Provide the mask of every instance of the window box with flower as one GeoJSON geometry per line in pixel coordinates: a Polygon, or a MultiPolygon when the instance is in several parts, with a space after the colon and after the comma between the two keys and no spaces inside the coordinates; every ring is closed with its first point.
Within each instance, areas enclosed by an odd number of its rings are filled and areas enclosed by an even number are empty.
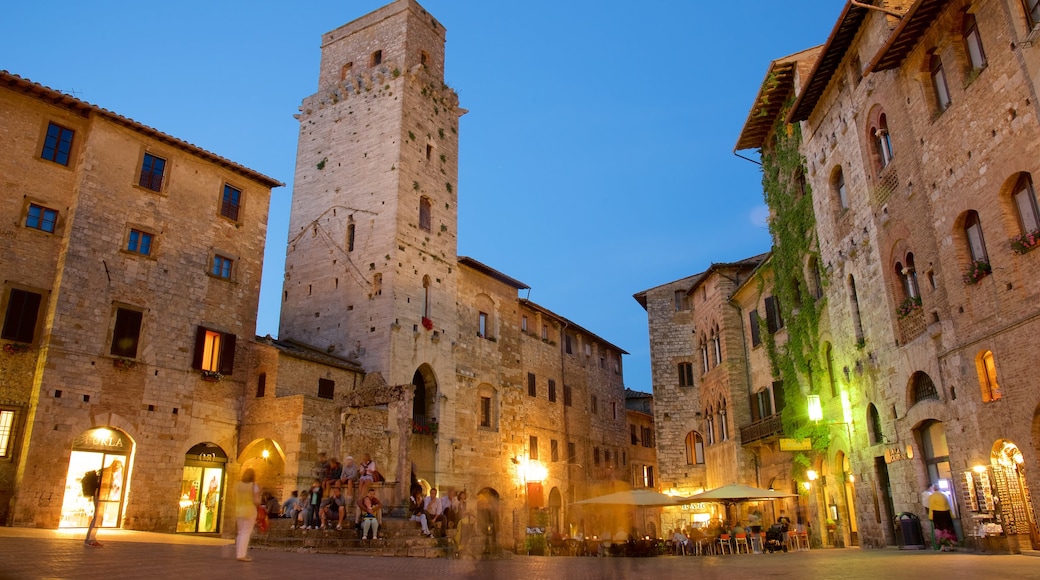
{"type": "Polygon", "coordinates": [[[437,436],[439,425],[435,417],[428,420],[430,421],[418,421],[413,418],[412,423],[412,433],[417,434],[424,435],[437,436]]]}
{"type": "Polygon", "coordinates": [[[1009,242],[1014,252],[1018,254],[1025,254],[1040,245],[1040,229],[1027,232],[1011,238],[1009,242]]]}
{"type": "Polygon", "coordinates": [[[201,375],[203,380],[211,382],[217,382],[223,379],[224,375],[217,371],[202,370],[201,375]]]}
{"type": "Polygon", "coordinates": [[[980,260],[973,260],[970,264],[964,276],[965,285],[973,285],[992,273],[992,267],[988,261],[980,260]]]}
{"type": "Polygon", "coordinates": [[[29,344],[17,342],[11,342],[3,344],[3,351],[7,354],[20,354],[25,353],[31,350],[31,345],[29,344]]]}
{"type": "Polygon", "coordinates": [[[922,299],[918,296],[909,296],[897,307],[897,312],[898,318],[902,319],[908,317],[916,311],[921,309],[922,305],[922,299]]]}
{"type": "Polygon", "coordinates": [[[134,359],[123,357],[116,357],[112,359],[114,368],[122,370],[128,370],[132,369],[136,366],[136,362],[134,359]]]}

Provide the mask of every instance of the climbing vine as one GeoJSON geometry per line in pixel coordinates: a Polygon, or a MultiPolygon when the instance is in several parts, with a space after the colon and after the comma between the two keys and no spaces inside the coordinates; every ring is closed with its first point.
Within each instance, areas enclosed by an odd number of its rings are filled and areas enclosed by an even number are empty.
{"type": "MultiPolygon", "coordinates": [[[[778,345],[773,334],[765,333],[765,343],[775,379],[783,382],[784,402],[782,417],[784,432],[789,437],[811,439],[814,450],[826,449],[829,443],[828,428],[808,422],[806,395],[819,393],[819,382],[825,371],[820,361],[819,324],[824,300],[817,298],[806,282],[807,260],[812,256],[818,264],[819,258],[815,235],[815,218],[810,187],[805,178],[805,159],[800,152],[801,134],[799,124],[786,124],[787,112],[794,101],[791,97],[777,117],[770,143],[761,149],[763,195],[771,213],[769,227],[775,243],[771,260],[774,277],[773,292],[779,303],[779,311],[786,330],[787,341],[778,345]],[[802,384],[808,386],[804,393],[802,384]]],[[[809,466],[809,457],[798,453],[793,462],[803,470],[809,466]]]]}

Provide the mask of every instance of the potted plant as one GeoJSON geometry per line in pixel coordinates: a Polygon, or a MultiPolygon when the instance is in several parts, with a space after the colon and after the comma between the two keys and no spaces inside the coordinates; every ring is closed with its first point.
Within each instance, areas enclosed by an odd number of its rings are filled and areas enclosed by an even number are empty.
{"type": "Polygon", "coordinates": [[[973,260],[970,264],[967,271],[964,276],[964,280],[966,284],[971,285],[978,283],[982,279],[989,275],[992,271],[992,267],[988,261],[980,260],[973,260]]]}
{"type": "Polygon", "coordinates": [[[1025,254],[1040,244],[1040,229],[1038,229],[1015,236],[1009,239],[1012,250],[1019,254],[1025,254]]]}
{"type": "Polygon", "coordinates": [[[221,380],[223,376],[220,372],[216,371],[202,370],[201,375],[203,379],[210,382],[217,382],[221,380]]]}
{"type": "Polygon", "coordinates": [[[905,318],[921,308],[922,304],[921,298],[918,296],[912,296],[906,298],[897,308],[897,314],[899,319],[905,318]]]}
{"type": "Polygon", "coordinates": [[[956,536],[947,530],[937,529],[935,532],[935,541],[938,548],[942,551],[955,551],[954,545],[956,541],[956,536]]]}

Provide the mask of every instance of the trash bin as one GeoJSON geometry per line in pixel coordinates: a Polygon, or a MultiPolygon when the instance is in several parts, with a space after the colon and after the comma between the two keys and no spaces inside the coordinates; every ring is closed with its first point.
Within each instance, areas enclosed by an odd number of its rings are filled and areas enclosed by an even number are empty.
{"type": "Polygon", "coordinates": [[[919,518],[915,514],[908,512],[903,512],[897,517],[898,527],[901,532],[901,536],[900,549],[924,549],[923,537],[921,524],[919,518]]]}

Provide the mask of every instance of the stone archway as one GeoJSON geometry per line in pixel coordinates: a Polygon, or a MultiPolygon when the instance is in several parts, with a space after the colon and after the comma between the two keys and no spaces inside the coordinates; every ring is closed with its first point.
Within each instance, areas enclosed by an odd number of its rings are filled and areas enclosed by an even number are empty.
{"type": "Polygon", "coordinates": [[[1026,478],[1026,467],[1024,457],[1016,444],[1008,440],[1000,439],[993,445],[991,456],[992,482],[993,488],[1000,501],[1001,508],[998,513],[999,521],[1004,533],[1008,537],[1011,551],[1017,552],[1016,547],[1037,549],[1040,542],[1038,536],[1035,515],[1026,478]]]}

